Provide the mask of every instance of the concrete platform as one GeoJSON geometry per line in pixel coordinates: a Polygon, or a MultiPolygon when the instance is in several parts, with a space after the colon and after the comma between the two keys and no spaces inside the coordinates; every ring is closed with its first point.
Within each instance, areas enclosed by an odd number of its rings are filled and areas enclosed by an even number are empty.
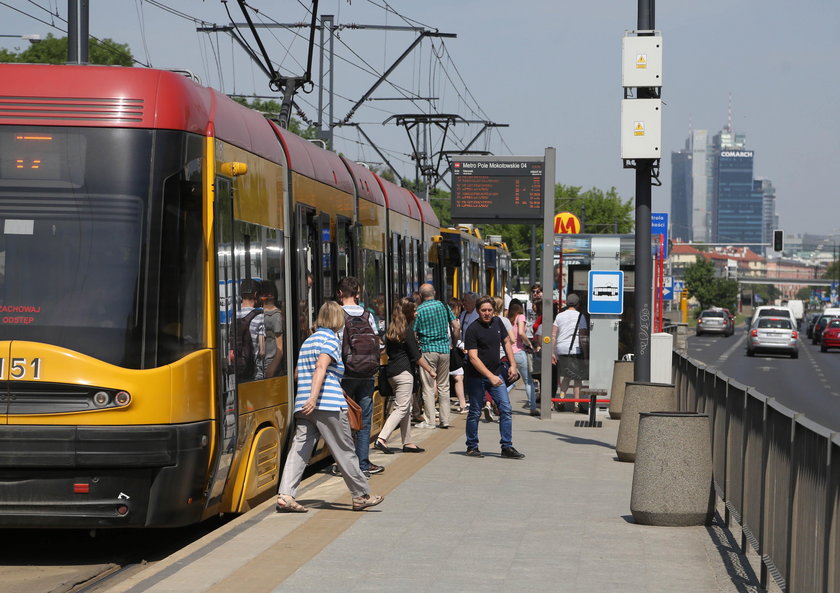
{"type": "Polygon", "coordinates": [[[308,514],[275,514],[272,500],[176,555],[148,567],[126,581],[105,590],[115,593],[346,593],[350,592],[577,593],[741,593],[759,591],[755,574],[718,518],[712,527],[671,528],[634,525],[630,510],[633,464],[617,461],[614,449],[619,422],[599,410],[600,429],[574,426],[587,418],[583,414],[555,413],[547,420],[530,417],[518,401],[514,403],[514,446],[527,455],[522,461],[499,457],[498,424],[480,422],[482,460],[464,457],[464,415],[454,415],[451,429],[413,430],[415,440],[427,449],[427,453],[386,455],[372,449],[371,459],[387,468],[384,473],[371,478],[371,492],[388,496],[381,505],[364,512],[350,512],[350,496],[341,479],[321,473],[306,480],[297,499],[311,508],[308,514]]]}

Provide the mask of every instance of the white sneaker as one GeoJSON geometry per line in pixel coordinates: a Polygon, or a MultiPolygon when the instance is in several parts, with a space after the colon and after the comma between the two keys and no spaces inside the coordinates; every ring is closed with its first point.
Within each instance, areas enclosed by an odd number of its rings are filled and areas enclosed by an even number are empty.
{"type": "Polygon", "coordinates": [[[491,406],[488,404],[484,406],[483,410],[484,418],[486,422],[494,422],[495,420],[494,414],[493,414],[491,406]]]}
{"type": "Polygon", "coordinates": [[[435,424],[428,423],[424,421],[415,425],[414,424],[414,428],[429,429],[433,429],[437,428],[435,424]]]}

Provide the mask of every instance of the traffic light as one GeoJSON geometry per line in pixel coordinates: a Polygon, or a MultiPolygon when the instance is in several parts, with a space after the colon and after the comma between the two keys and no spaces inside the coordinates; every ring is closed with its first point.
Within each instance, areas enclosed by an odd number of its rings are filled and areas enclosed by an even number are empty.
{"type": "Polygon", "coordinates": [[[773,230],[773,250],[776,252],[782,252],[784,247],[784,230],[773,230]]]}

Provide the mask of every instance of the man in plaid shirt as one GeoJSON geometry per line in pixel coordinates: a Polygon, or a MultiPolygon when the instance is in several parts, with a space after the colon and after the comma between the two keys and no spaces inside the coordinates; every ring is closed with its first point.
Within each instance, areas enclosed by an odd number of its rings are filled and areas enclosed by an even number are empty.
{"type": "Polygon", "coordinates": [[[419,291],[423,301],[417,308],[414,326],[423,356],[436,373],[436,380],[424,371],[419,371],[422,385],[424,416],[424,421],[416,426],[422,428],[435,428],[435,393],[437,392],[439,407],[439,428],[448,428],[450,419],[449,370],[450,364],[449,355],[452,342],[449,329],[451,325],[452,336],[456,341],[460,334],[458,322],[449,307],[442,302],[435,299],[435,288],[429,283],[421,285],[419,291]]]}

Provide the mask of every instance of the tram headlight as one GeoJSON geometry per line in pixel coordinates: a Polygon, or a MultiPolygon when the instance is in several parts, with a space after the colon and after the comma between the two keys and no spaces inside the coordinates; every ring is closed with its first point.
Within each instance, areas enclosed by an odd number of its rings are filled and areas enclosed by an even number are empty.
{"type": "Polygon", "coordinates": [[[131,400],[131,397],[129,393],[125,391],[120,391],[115,395],[114,400],[115,404],[119,406],[125,406],[129,404],[131,400]]]}
{"type": "Polygon", "coordinates": [[[110,400],[110,397],[108,393],[104,391],[99,391],[94,394],[93,399],[93,403],[98,407],[103,407],[107,406],[110,400]]]}

